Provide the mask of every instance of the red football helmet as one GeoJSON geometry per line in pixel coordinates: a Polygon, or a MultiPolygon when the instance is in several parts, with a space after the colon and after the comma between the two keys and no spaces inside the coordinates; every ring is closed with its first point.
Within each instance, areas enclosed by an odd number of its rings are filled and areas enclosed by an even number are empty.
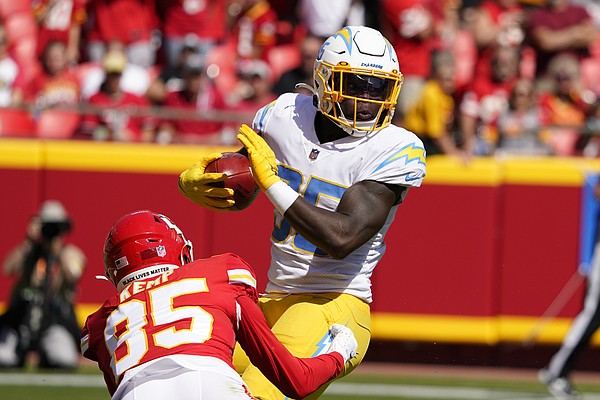
{"type": "Polygon", "coordinates": [[[166,216],[147,210],[142,210],[127,214],[119,219],[112,227],[109,232],[104,245],[104,260],[106,277],[116,286],[118,290],[122,290],[127,284],[139,279],[145,279],[179,267],[193,260],[193,244],[185,238],[182,231],[166,216]]]}

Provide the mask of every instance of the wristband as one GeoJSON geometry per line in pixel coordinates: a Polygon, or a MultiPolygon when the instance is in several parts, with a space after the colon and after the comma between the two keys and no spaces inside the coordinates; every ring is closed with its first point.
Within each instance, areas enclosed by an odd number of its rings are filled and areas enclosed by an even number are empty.
{"type": "Polygon", "coordinates": [[[280,213],[284,215],[287,210],[295,201],[300,195],[290,187],[283,181],[279,180],[279,181],[270,186],[265,192],[266,195],[271,202],[280,213]]]}

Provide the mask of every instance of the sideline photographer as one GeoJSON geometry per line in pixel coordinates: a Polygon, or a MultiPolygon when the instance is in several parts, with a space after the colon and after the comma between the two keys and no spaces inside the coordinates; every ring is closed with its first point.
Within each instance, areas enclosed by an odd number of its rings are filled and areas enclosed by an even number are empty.
{"type": "Polygon", "coordinates": [[[55,200],[47,200],[42,205],[38,214],[30,220],[25,240],[8,254],[4,262],[3,271],[5,276],[18,278],[12,292],[7,311],[0,318],[0,367],[21,367],[25,365],[27,353],[33,351],[39,354],[39,368],[76,368],[79,361],[79,338],[81,330],[77,322],[74,311],[74,300],[76,289],[76,284],[82,275],[87,261],[85,255],[77,246],[65,242],[65,236],[72,230],[72,222],[62,204],[55,200]]]}

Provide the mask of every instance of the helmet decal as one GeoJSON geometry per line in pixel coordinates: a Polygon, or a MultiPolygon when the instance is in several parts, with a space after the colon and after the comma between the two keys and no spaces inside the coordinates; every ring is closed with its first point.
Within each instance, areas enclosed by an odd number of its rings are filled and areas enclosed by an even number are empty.
{"type": "MultiPolygon", "coordinates": [[[[340,37],[346,45],[346,47],[349,53],[352,53],[352,32],[349,26],[343,28],[334,34],[333,34],[331,38],[333,38],[340,37]]],[[[327,40],[324,45],[324,46],[329,44],[330,42],[331,41],[327,40]]]]}
{"type": "Polygon", "coordinates": [[[398,61],[393,59],[395,52],[391,44],[387,38],[384,38],[385,41],[387,45],[387,53],[389,57],[389,61],[391,62],[398,61]]]}
{"type": "Polygon", "coordinates": [[[126,256],[124,256],[116,260],[115,261],[115,265],[116,269],[119,269],[128,266],[129,264],[126,256]]]}

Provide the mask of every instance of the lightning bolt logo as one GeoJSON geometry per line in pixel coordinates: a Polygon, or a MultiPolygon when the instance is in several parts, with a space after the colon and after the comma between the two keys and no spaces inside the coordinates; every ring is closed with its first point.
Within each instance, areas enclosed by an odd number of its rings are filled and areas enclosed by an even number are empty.
{"type": "MultiPolygon", "coordinates": [[[[352,43],[351,36],[352,38],[352,33],[349,27],[345,27],[332,35],[332,38],[339,37],[342,39],[346,46],[349,53],[350,55],[352,52],[352,43]]],[[[324,50],[324,47],[330,43],[326,41],[320,51],[318,59],[320,59],[324,50]]]]}
{"type": "Polygon", "coordinates": [[[274,106],[276,102],[275,100],[264,107],[258,123],[258,130],[262,132],[262,131],[264,127],[264,122],[268,113],[270,109],[274,107],[274,106]]]}
{"type": "Polygon", "coordinates": [[[315,345],[317,348],[315,352],[313,353],[312,357],[315,357],[322,353],[331,343],[332,339],[331,335],[329,331],[327,331],[323,338],[315,345]]]}
{"type": "Polygon", "coordinates": [[[387,53],[391,62],[395,61],[392,56],[394,53],[393,48],[391,44],[388,40],[384,38],[385,40],[387,49],[387,53]]]}
{"type": "Polygon", "coordinates": [[[375,172],[396,161],[404,161],[404,165],[410,164],[412,162],[416,162],[420,164],[425,165],[425,148],[416,146],[412,143],[402,148],[397,152],[393,154],[389,157],[377,167],[374,171],[375,172]]]}

